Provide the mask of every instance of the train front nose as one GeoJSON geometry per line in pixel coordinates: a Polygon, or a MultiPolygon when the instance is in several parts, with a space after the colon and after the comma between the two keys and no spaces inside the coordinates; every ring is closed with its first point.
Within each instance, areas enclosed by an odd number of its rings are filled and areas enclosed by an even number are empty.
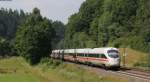
{"type": "Polygon", "coordinates": [[[120,58],[111,58],[109,62],[110,66],[120,66],[120,58]]]}
{"type": "Polygon", "coordinates": [[[110,50],[106,53],[108,53],[109,62],[110,66],[115,67],[113,66],[117,67],[115,66],[120,66],[120,61],[119,52],[116,50],[110,50]]]}

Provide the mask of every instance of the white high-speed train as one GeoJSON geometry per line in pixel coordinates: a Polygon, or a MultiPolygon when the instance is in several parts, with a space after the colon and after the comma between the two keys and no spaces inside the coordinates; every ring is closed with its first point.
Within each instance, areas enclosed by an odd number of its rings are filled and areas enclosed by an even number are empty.
{"type": "Polygon", "coordinates": [[[107,47],[105,48],[95,48],[91,49],[93,48],[77,49],[69,49],[57,50],[53,50],[52,52],[51,57],[56,58],[62,58],[66,60],[74,61],[83,62],[81,63],[86,63],[88,62],[92,64],[99,65],[106,67],[112,68],[111,67],[119,68],[120,66],[120,59],[119,50],[116,48],[111,47],[107,47]]]}

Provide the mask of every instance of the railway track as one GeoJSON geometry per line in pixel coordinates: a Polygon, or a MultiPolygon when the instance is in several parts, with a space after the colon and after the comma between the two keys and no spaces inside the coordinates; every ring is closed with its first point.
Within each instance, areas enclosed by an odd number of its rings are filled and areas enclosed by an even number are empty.
{"type": "Polygon", "coordinates": [[[106,70],[101,67],[97,66],[92,66],[80,64],[76,64],[75,62],[75,64],[80,66],[86,69],[89,69],[101,74],[105,76],[105,74],[108,75],[113,74],[111,75],[116,75],[120,77],[124,77],[131,80],[130,82],[150,82],[150,72],[144,71],[135,70],[133,69],[134,70],[130,69],[124,69],[122,68],[118,70],[106,70]]]}
{"type": "Polygon", "coordinates": [[[150,82],[150,74],[148,73],[136,71],[129,70],[131,71],[117,71],[117,73],[128,75],[128,76],[141,79],[146,80],[150,82]]]}
{"type": "Polygon", "coordinates": [[[89,70],[95,71],[95,72],[100,74],[101,75],[105,76],[106,75],[111,75],[109,74],[114,75],[115,75],[119,77],[123,77],[132,80],[128,82],[150,82],[150,71],[137,70],[136,71],[134,67],[134,69],[130,68],[121,68],[117,70],[106,70],[103,68],[99,66],[91,65],[89,65],[77,62],[74,62],[66,60],[64,61],[68,63],[73,63],[80,67],[82,67],[89,70]]]}

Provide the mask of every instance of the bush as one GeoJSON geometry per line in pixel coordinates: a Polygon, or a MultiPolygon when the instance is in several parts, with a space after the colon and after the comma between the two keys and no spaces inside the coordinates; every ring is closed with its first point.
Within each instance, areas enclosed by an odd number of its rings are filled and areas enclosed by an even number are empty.
{"type": "Polygon", "coordinates": [[[62,61],[60,60],[56,60],[51,58],[45,57],[46,58],[42,58],[40,62],[42,65],[46,65],[46,67],[50,67],[55,68],[59,66],[61,63],[62,65],[62,61]]]}
{"type": "Polygon", "coordinates": [[[41,64],[48,63],[50,60],[50,58],[46,57],[44,58],[42,58],[40,62],[41,64]]]}
{"type": "Polygon", "coordinates": [[[62,62],[61,60],[54,60],[53,63],[54,68],[55,67],[59,66],[62,62]]]}

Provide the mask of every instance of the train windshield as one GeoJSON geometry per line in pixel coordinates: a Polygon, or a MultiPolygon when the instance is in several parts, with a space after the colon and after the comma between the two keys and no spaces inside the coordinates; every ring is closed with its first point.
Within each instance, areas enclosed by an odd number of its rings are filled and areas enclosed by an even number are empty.
{"type": "Polygon", "coordinates": [[[115,50],[109,50],[108,52],[108,56],[112,58],[118,58],[119,56],[119,52],[115,50]]]}

